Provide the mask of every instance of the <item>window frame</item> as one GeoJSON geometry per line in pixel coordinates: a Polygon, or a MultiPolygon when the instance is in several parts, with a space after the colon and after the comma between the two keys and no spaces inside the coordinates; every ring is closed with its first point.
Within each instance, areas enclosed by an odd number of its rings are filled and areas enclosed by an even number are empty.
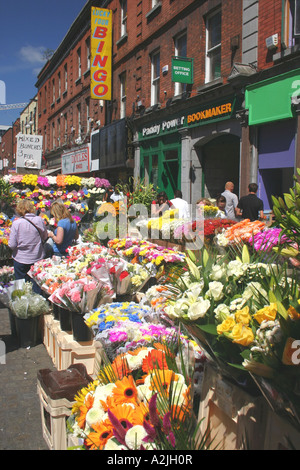
{"type": "Polygon", "coordinates": [[[213,59],[215,56],[215,52],[219,50],[220,62],[220,70],[221,68],[221,57],[222,35],[222,15],[221,8],[219,8],[207,15],[205,22],[206,33],[205,56],[205,83],[209,83],[221,77],[221,70],[220,73],[220,77],[214,76],[212,70],[213,59]],[[216,15],[220,15],[221,19],[220,26],[220,38],[221,38],[219,43],[209,48],[209,44],[211,36],[211,28],[209,28],[209,23],[216,15]]]}
{"type": "Polygon", "coordinates": [[[160,90],[160,51],[159,49],[157,50],[152,52],[151,55],[151,106],[153,106],[157,104],[159,104],[160,90]],[[159,71],[158,75],[155,74],[157,70],[157,65],[159,70],[159,71]],[[156,59],[158,56],[158,64],[156,59]]]}
{"type": "MultiPolygon", "coordinates": [[[[174,37],[174,55],[177,57],[187,57],[187,31],[184,31],[174,37]],[[186,48],[185,56],[181,54],[178,46],[178,42],[181,38],[185,37],[185,50],[186,48]]],[[[187,88],[187,84],[186,83],[174,82],[174,96],[178,96],[185,92],[187,88]]]]}

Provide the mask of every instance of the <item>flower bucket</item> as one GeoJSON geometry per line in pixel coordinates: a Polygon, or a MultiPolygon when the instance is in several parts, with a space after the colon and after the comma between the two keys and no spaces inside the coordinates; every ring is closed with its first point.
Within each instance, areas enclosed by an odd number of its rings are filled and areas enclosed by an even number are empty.
{"type": "Polygon", "coordinates": [[[17,337],[16,326],[16,316],[12,313],[10,309],[9,310],[9,317],[11,332],[12,337],[15,339],[17,337]]]}
{"type": "Polygon", "coordinates": [[[15,316],[16,336],[17,334],[18,343],[20,348],[24,348],[33,347],[37,345],[42,343],[42,337],[40,325],[41,315],[33,317],[25,318],[19,318],[15,316]]]}
{"type": "Polygon", "coordinates": [[[71,318],[71,312],[68,310],[61,307],[59,307],[59,318],[61,330],[66,332],[70,332],[72,331],[71,318]]]}
{"type": "Polygon", "coordinates": [[[86,324],[84,320],[83,314],[75,312],[71,312],[71,320],[73,336],[74,340],[78,342],[86,342],[91,340],[92,338],[92,333],[90,329],[86,324]]]}
{"type": "Polygon", "coordinates": [[[57,305],[53,303],[52,305],[53,309],[53,315],[55,320],[59,320],[59,308],[61,308],[57,305]]]}

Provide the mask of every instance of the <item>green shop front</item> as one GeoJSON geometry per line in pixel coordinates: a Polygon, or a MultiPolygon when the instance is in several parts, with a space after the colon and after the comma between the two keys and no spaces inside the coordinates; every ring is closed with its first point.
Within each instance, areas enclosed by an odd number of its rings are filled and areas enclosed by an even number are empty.
{"type": "Polygon", "coordinates": [[[295,171],[297,157],[296,152],[297,118],[292,98],[300,95],[300,68],[276,76],[247,87],[245,93],[245,106],[249,111],[248,125],[252,127],[256,134],[257,150],[257,162],[252,163],[258,167],[253,169],[252,174],[257,173],[257,181],[259,188],[259,197],[264,201],[264,209],[267,211],[272,209],[272,195],[280,196],[284,193],[289,192],[289,188],[293,186],[293,175],[295,171]]]}
{"type": "Polygon", "coordinates": [[[143,124],[136,124],[136,176],[157,187],[159,191],[166,191],[169,198],[173,198],[175,189],[182,189],[183,197],[190,203],[194,204],[198,198],[205,196],[214,197],[219,193],[223,191],[225,182],[235,174],[236,184],[238,188],[240,152],[240,126],[235,119],[236,99],[233,95],[197,105],[199,99],[191,100],[192,104],[171,114],[169,110],[164,109],[156,112],[157,119],[153,121],[143,119],[143,124]]]}

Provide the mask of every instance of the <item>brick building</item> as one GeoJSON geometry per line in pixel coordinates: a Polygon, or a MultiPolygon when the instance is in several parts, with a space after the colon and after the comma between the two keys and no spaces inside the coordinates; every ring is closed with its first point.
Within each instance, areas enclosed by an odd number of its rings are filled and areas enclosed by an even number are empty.
{"type": "Polygon", "coordinates": [[[299,121],[298,117],[299,41],[296,19],[300,1],[296,0],[96,0],[88,1],[68,31],[62,42],[40,73],[36,84],[38,91],[38,132],[44,136],[44,152],[49,172],[60,172],[62,157],[67,151],[71,155],[88,145],[91,156],[91,166],[85,171],[111,179],[113,183],[132,174],[152,182],[172,196],[174,189],[181,188],[185,199],[192,203],[202,196],[214,197],[222,191],[227,180],[233,180],[238,195],[246,194],[248,182],[257,181],[267,209],[270,205],[270,194],[281,194],[292,184],[291,175],[300,158],[299,121]],[[91,6],[110,10],[113,17],[112,52],[112,100],[92,99],[90,90],[91,6]]]}

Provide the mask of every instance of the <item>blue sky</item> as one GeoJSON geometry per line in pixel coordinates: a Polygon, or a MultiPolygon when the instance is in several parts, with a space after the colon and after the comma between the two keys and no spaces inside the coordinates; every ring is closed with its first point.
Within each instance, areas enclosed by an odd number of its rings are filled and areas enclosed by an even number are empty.
{"type": "MultiPolygon", "coordinates": [[[[45,63],[42,57],[46,49],[56,50],[73,22],[86,3],[86,0],[28,0],[24,1],[18,0],[0,0],[0,81],[5,82],[6,98],[6,104],[27,103],[34,97],[37,91],[35,84],[37,80],[37,75],[45,63]]],[[[11,125],[20,115],[21,109],[0,111],[0,125],[11,125]]],[[[0,92],[0,104],[2,94],[0,92]]]]}

